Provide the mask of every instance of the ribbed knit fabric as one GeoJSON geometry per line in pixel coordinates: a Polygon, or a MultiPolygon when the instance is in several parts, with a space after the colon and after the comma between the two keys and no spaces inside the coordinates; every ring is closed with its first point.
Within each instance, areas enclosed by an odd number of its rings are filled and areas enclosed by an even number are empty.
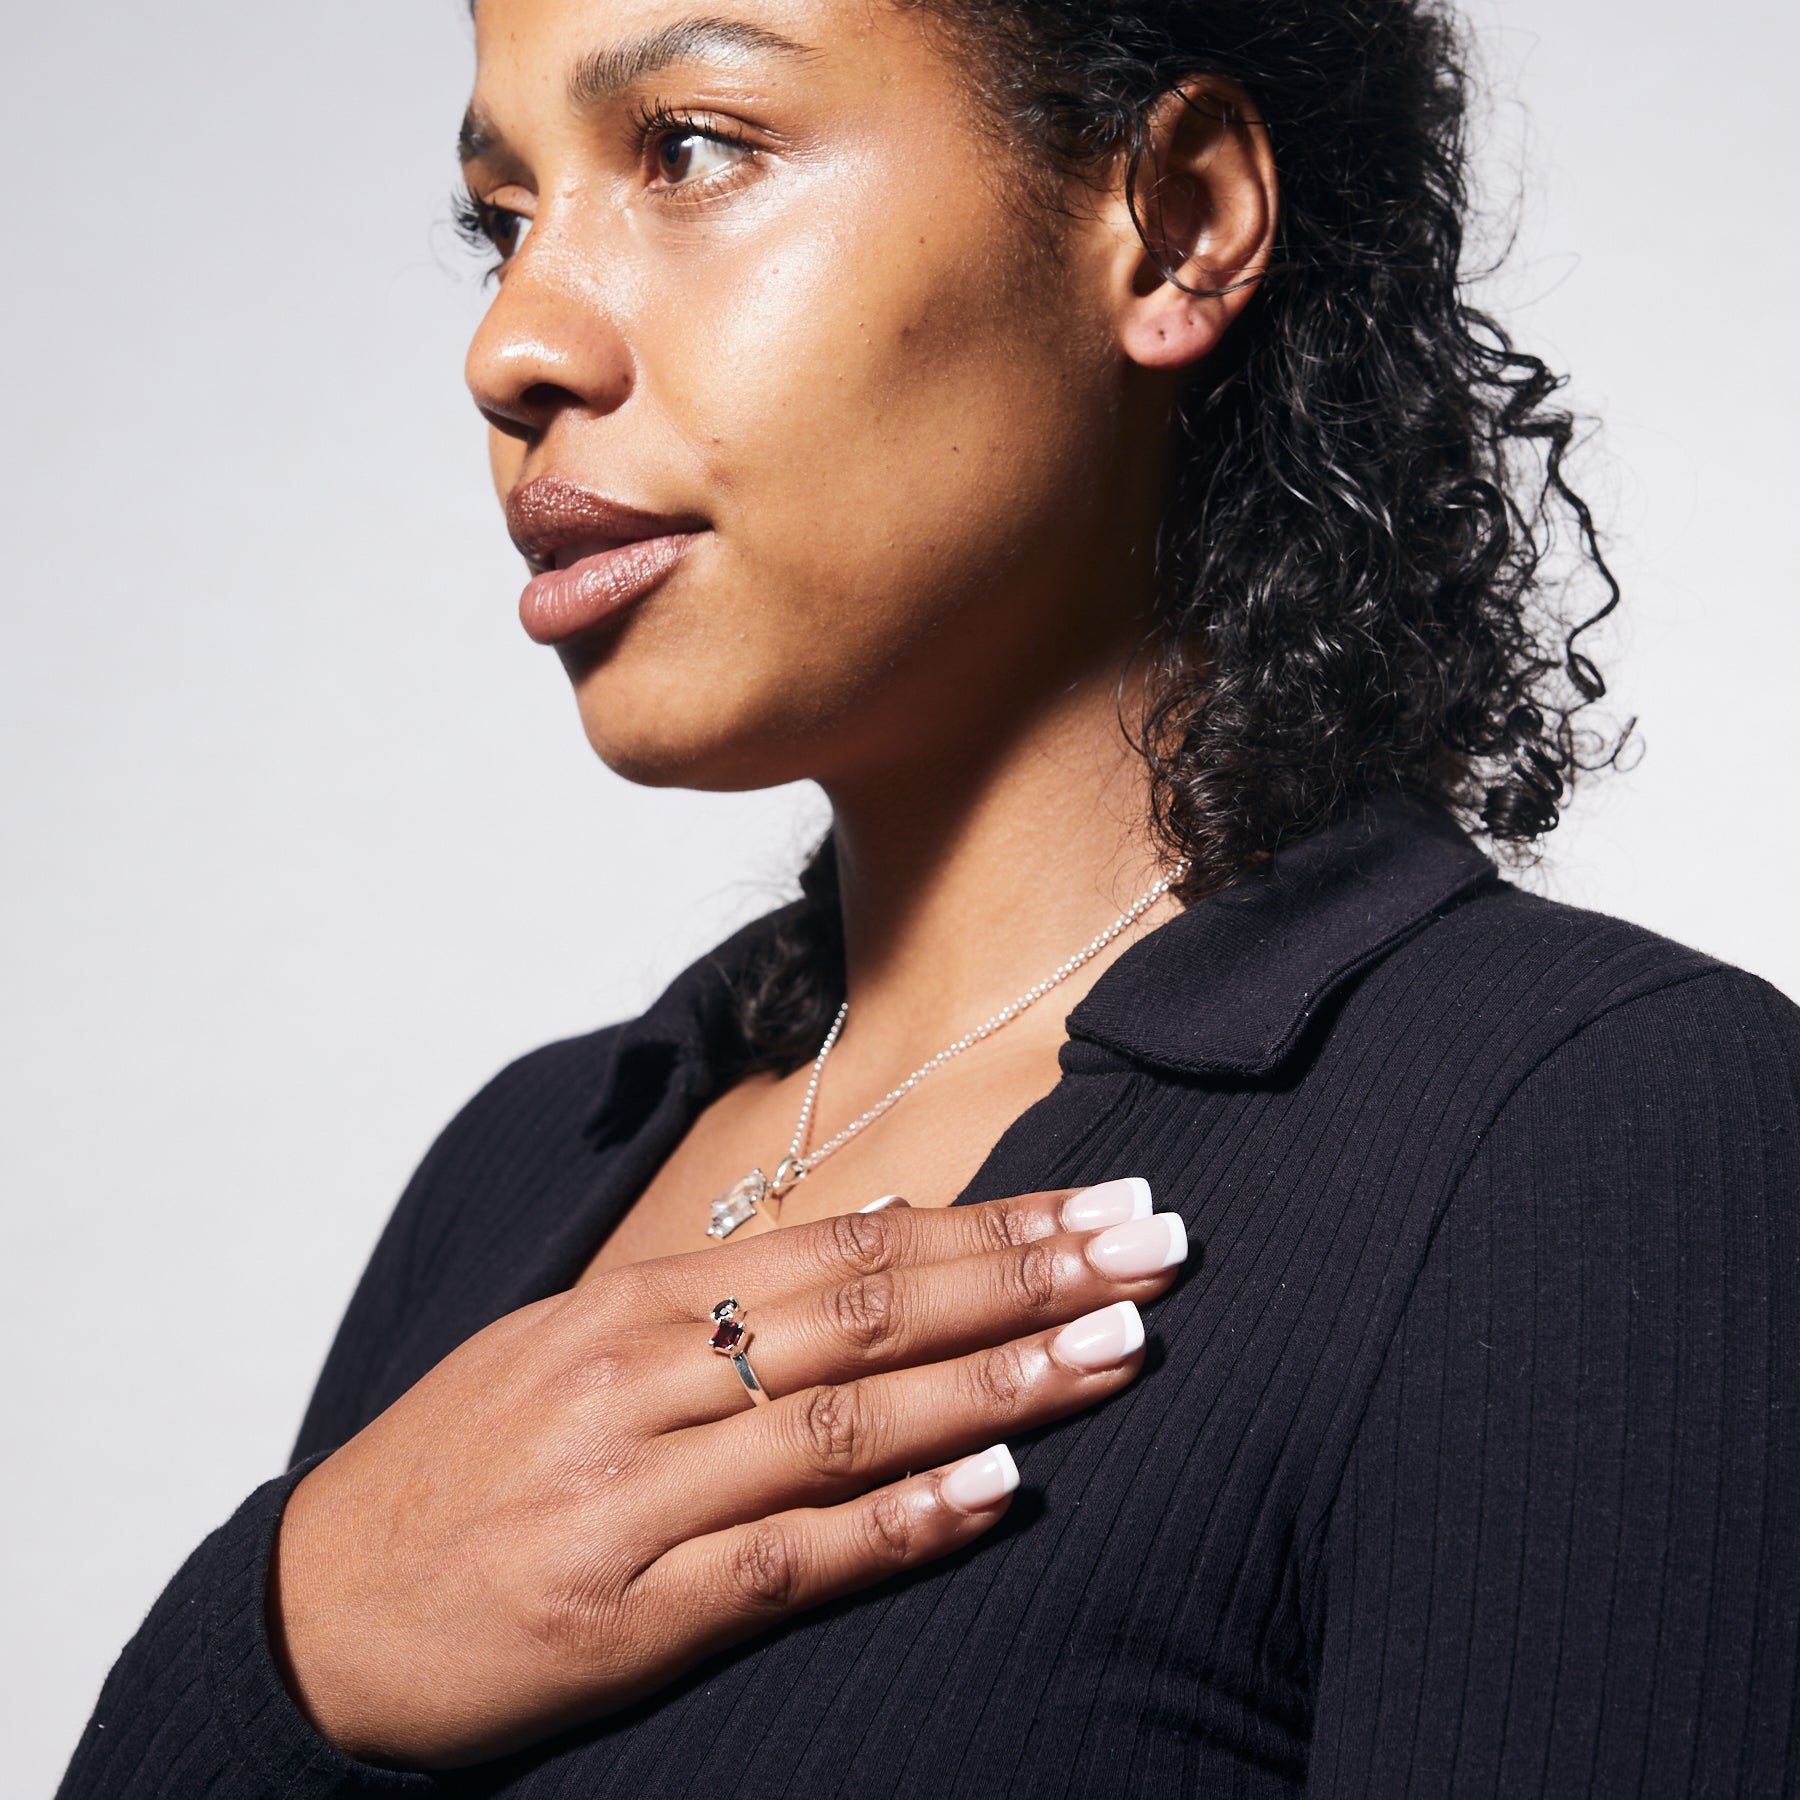
{"type": "MultiPolygon", "coordinates": [[[[367,1770],[320,1743],[288,1700],[268,1653],[262,1602],[269,1544],[294,1473],[263,1488],[185,1565],[113,1672],[63,1788],[66,1800],[406,1794],[617,1800],[981,1796],[1782,1796],[1800,1779],[1800,1013],[1766,985],[1633,928],[1517,893],[1432,808],[1388,801],[1287,851],[1252,881],[1190,909],[1122,957],[1071,1016],[1062,1083],[1002,1136],[965,1200],[1137,1174],[1186,1219],[1196,1249],[1182,1283],[1151,1311],[1152,1357],[1144,1377],[1106,1406],[1015,1444],[1025,1485],[1006,1523],[963,1555],[743,1648],[640,1707],[519,1759],[444,1779],[367,1770]]],[[[687,973],[634,1024],[542,1050],[507,1070],[447,1129],[408,1190],[357,1294],[311,1407],[297,1455],[330,1451],[481,1325],[570,1282],[735,1063],[726,980],[756,927],[687,973]]]]}

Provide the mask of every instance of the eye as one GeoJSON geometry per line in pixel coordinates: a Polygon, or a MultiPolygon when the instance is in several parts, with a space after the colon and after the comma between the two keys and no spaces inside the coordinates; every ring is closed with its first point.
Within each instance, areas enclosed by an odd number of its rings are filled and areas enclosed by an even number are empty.
{"type": "Polygon", "coordinates": [[[498,259],[489,273],[495,272],[515,255],[522,246],[531,227],[529,215],[480,198],[465,187],[452,196],[452,222],[457,233],[471,249],[483,254],[494,252],[498,259]]]}
{"type": "Polygon", "coordinates": [[[486,208],[483,224],[484,233],[503,260],[510,260],[520,251],[533,223],[528,216],[509,209],[491,206],[486,208]]]}
{"type": "Polygon", "coordinates": [[[658,179],[664,186],[675,187],[689,185],[729,168],[748,154],[744,146],[720,135],[689,126],[679,126],[661,133],[652,144],[652,161],[658,179]]]}

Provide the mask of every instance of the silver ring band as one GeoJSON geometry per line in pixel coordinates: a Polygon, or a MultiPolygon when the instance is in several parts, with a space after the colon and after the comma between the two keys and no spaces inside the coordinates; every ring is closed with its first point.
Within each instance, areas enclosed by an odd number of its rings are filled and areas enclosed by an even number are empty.
{"type": "Polygon", "coordinates": [[[757,1406],[764,1406],[770,1403],[770,1397],[763,1388],[749,1362],[747,1355],[740,1351],[731,1357],[733,1365],[752,1401],[757,1406]]]}
{"type": "Polygon", "coordinates": [[[747,1352],[751,1337],[738,1301],[733,1297],[716,1302],[710,1312],[713,1327],[708,1346],[716,1353],[729,1358],[753,1404],[759,1406],[768,1405],[770,1398],[749,1362],[747,1352]]]}

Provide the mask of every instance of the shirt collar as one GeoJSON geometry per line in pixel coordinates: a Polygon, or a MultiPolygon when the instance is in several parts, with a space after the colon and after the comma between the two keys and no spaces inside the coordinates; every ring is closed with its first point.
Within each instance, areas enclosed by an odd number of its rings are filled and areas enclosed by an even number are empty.
{"type": "MultiPolygon", "coordinates": [[[[1418,798],[1385,795],[1275,854],[1246,878],[1186,909],[1122,954],[1068,1017],[1070,1039],[1096,1045],[1143,1065],[1189,1076],[1264,1077],[1283,1063],[1332,994],[1451,903],[1494,876],[1492,865],[1440,806],[1418,798]]],[[[614,1032],[608,1045],[590,1125],[605,1142],[629,1133],[677,1076],[698,1095],[713,1093],[742,1061],[743,1047],[732,999],[733,978],[784,914],[758,919],[683,973],[645,1014],[614,1032]]]]}
{"type": "Polygon", "coordinates": [[[1100,1045],[1140,1063],[1188,1075],[1269,1075],[1293,1051],[1309,1024],[1335,992],[1450,903],[1493,876],[1493,866],[1441,807],[1420,799],[1387,795],[1363,804],[1351,816],[1294,843],[1234,885],[1200,901],[1126,951],[1073,1011],[1067,1023],[1071,1038],[1100,1045]]]}

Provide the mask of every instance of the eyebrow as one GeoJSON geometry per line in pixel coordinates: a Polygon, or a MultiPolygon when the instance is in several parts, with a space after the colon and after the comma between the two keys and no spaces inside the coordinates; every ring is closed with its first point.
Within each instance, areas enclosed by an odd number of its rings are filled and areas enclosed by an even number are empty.
{"type": "MultiPolygon", "coordinates": [[[[812,48],[751,22],[717,17],[696,17],[675,22],[657,31],[588,53],[575,67],[568,81],[568,97],[577,108],[588,111],[671,65],[712,53],[758,53],[805,60],[817,54],[812,48]]],[[[473,104],[464,115],[458,138],[459,159],[466,164],[505,147],[500,133],[473,104]]]]}
{"type": "Polygon", "coordinates": [[[815,54],[810,48],[769,29],[748,22],[716,17],[700,17],[675,22],[653,33],[587,55],[570,78],[569,93],[573,104],[585,108],[602,103],[647,77],[678,62],[717,52],[757,52],[802,60],[815,54]]]}

